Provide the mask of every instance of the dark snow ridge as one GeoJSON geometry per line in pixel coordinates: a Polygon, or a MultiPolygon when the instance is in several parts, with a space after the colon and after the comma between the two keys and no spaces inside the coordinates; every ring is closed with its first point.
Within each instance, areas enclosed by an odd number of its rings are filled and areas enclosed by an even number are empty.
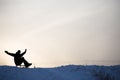
{"type": "Polygon", "coordinates": [[[89,66],[77,65],[67,65],[69,66],[64,66],[53,68],[20,68],[9,66],[0,66],[0,80],[120,80],[120,65],[112,66],[97,66],[93,65],[89,66]]]}

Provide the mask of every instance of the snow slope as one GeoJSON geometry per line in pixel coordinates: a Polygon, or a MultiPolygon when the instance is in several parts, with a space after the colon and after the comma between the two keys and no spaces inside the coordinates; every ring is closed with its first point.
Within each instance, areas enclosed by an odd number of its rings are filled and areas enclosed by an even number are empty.
{"type": "Polygon", "coordinates": [[[20,68],[9,66],[0,66],[0,80],[120,80],[120,65],[112,66],[96,66],[92,65],[90,66],[74,65],[66,65],[68,66],[64,66],[52,68],[20,68]]]}

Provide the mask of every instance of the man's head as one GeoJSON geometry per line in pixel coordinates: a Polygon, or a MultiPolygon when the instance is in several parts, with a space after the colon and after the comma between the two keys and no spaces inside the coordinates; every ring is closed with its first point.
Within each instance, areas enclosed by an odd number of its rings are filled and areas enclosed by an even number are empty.
{"type": "Polygon", "coordinates": [[[20,54],[21,52],[19,49],[16,53],[16,54],[20,54]]]}

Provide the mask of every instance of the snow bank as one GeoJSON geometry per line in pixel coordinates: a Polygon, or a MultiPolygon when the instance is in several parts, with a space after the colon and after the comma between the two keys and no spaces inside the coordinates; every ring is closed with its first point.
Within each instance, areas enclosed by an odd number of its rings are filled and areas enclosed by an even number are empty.
{"type": "Polygon", "coordinates": [[[97,66],[91,65],[91,66],[75,65],[67,65],[69,66],[64,66],[53,68],[20,68],[9,66],[0,66],[0,80],[120,80],[120,65],[112,66],[97,66]]]}

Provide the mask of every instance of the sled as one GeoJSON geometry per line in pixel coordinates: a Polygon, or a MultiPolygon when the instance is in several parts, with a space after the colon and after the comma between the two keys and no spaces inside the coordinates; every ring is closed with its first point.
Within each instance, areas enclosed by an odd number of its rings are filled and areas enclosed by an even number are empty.
{"type": "Polygon", "coordinates": [[[19,65],[15,67],[22,68],[26,68],[25,65],[19,65]]]}

